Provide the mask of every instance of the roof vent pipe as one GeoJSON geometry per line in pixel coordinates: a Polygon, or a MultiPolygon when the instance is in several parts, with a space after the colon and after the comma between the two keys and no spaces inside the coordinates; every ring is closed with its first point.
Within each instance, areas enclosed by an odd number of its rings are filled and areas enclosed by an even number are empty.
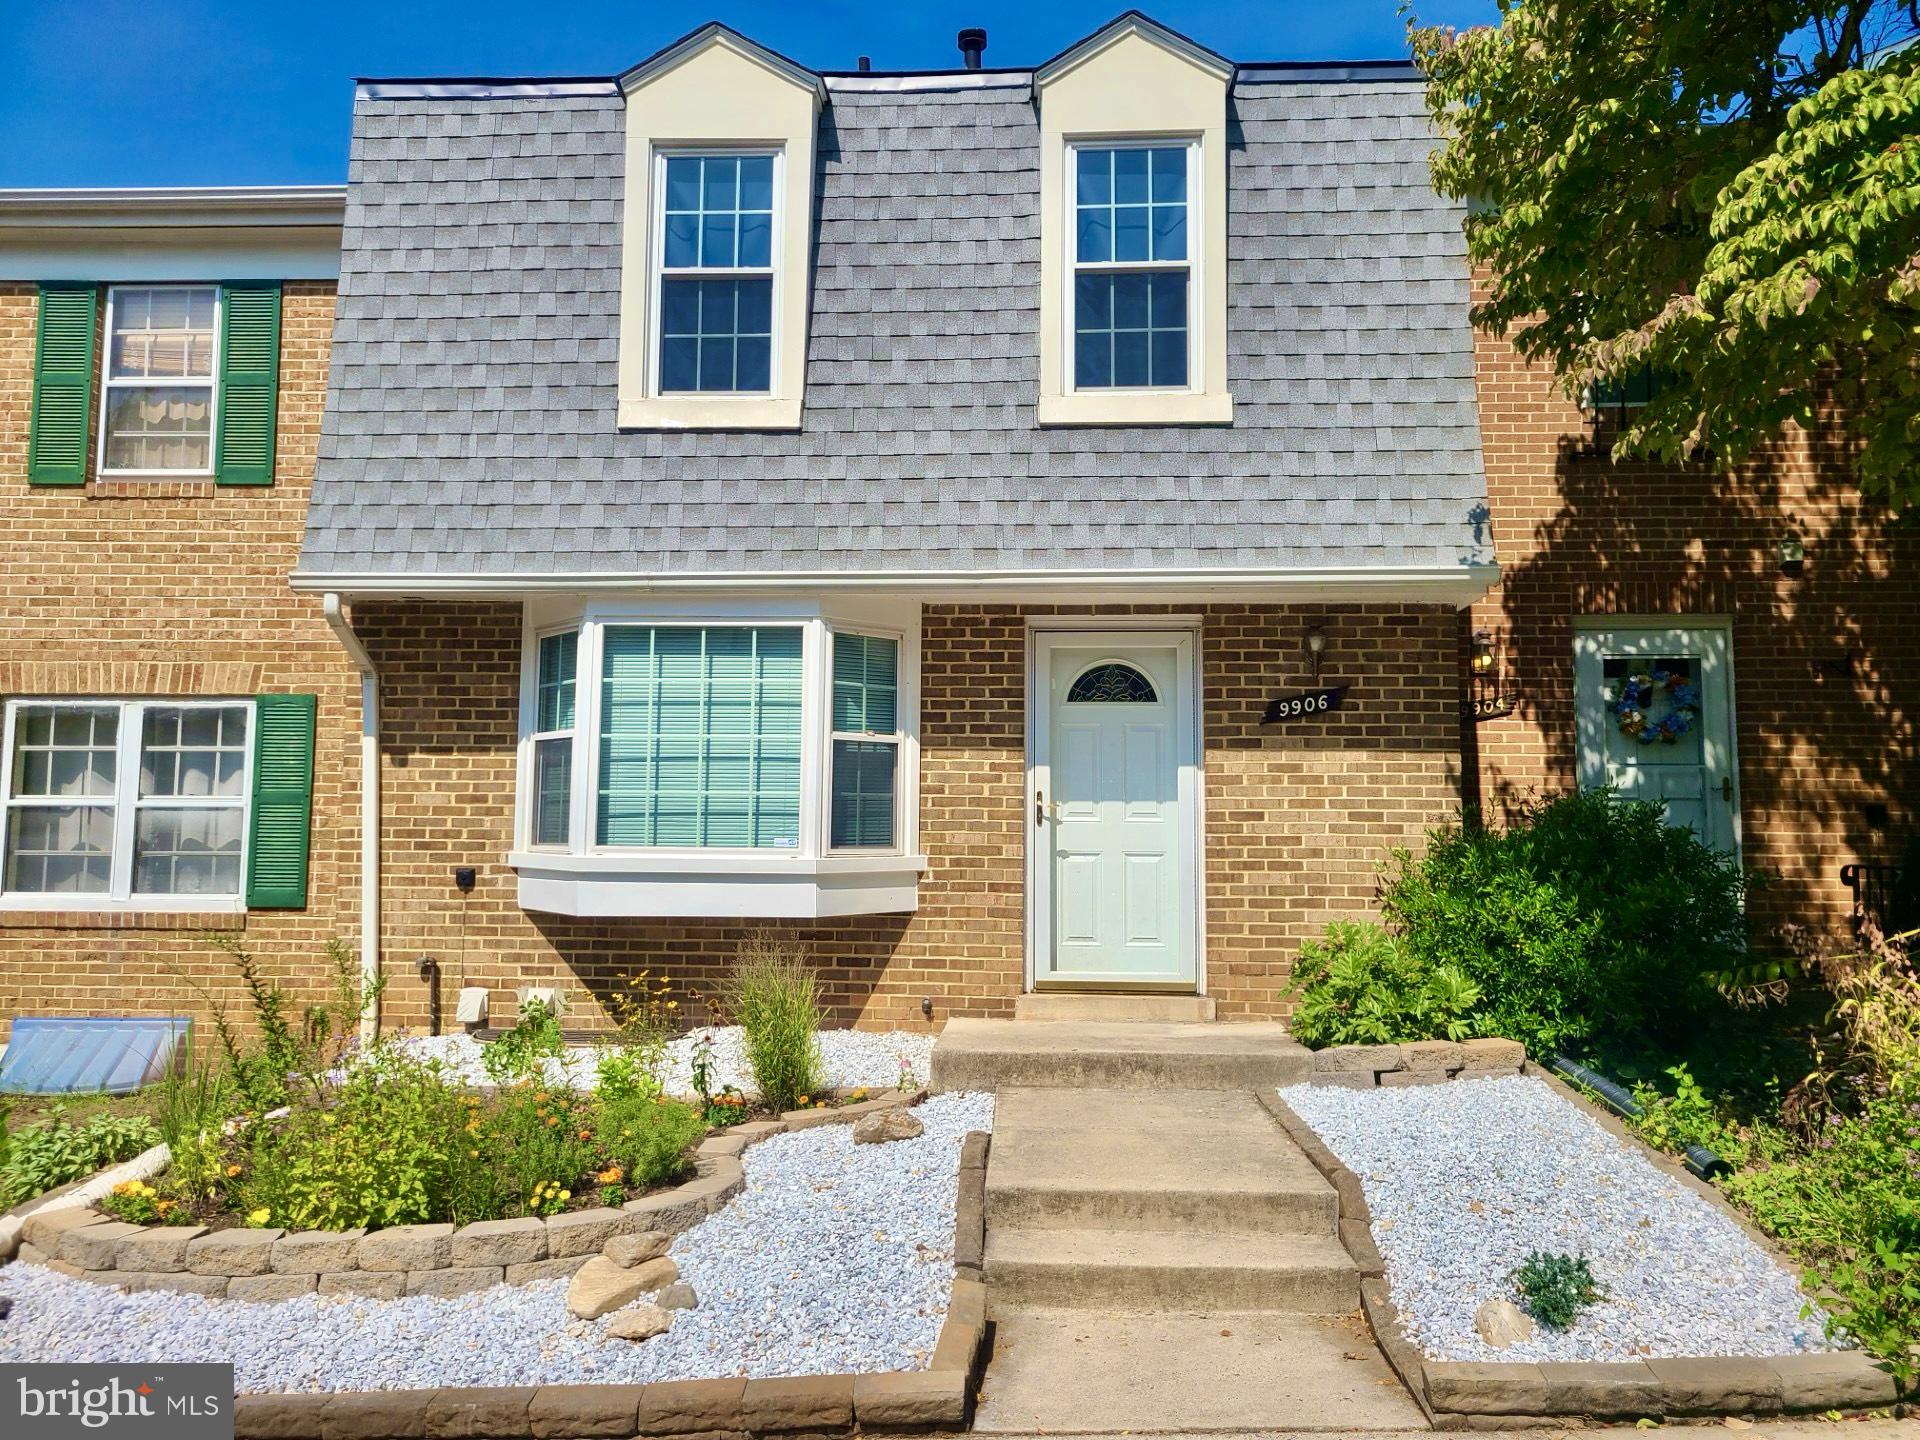
{"type": "Polygon", "coordinates": [[[972,27],[959,30],[956,43],[962,54],[965,68],[969,70],[980,70],[982,62],[982,57],[987,41],[987,31],[983,28],[972,27]]]}
{"type": "Polygon", "coordinates": [[[865,55],[861,55],[857,57],[857,70],[862,73],[866,73],[871,71],[871,60],[869,56],[865,55]]]}

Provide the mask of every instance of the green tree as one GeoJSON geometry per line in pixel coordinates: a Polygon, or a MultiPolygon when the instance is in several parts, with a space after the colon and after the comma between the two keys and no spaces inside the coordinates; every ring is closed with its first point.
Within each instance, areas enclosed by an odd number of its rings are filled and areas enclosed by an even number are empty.
{"type": "Polygon", "coordinates": [[[1615,454],[1677,459],[1703,452],[1734,465],[1791,419],[1805,425],[1830,408],[1852,436],[1862,489],[1897,506],[1920,497],[1920,52],[1920,0],[1502,0],[1499,25],[1463,32],[1414,24],[1410,35],[1443,139],[1431,166],[1439,190],[1469,203],[1468,252],[1493,273],[1491,297],[1473,312],[1476,325],[1512,334],[1522,354],[1552,366],[1570,394],[1644,373],[1661,377],[1650,401],[1616,439],[1615,454]]]}

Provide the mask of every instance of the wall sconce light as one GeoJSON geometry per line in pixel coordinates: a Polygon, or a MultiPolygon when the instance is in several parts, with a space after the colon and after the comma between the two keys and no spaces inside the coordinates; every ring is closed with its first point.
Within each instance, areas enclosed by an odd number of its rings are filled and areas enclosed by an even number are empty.
{"type": "Polygon", "coordinates": [[[1806,555],[1804,543],[1797,535],[1788,534],[1776,542],[1774,550],[1779,569],[1786,574],[1798,574],[1804,566],[1806,555]]]}
{"type": "Polygon", "coordinates": [[[1476,723],[1513,714],[1517,706],[1517,694],[1504,682],[1499,651],[1493,633],[1485,628],[1471,632],[1467,663],[1469,677],[1467,694],[1462,703],[1464,716],[1476,723]]]}
{"type": "Polygon", "coordinates": [[[1304,645],[1309,657],[1312,682],[1317,685],[1320,680],[1322,659],[1326,648],[1327,639],[1323,625],[1316,622],[1307,627],[1304,636],[1304,645]]]}
{"type": "Polygon", "coordinates": [[[1469,662],[1470,671],[1476,678],[1491,675],[1497,665],[1491,631],[1483,628],[1472,632],[1469,662]]]}

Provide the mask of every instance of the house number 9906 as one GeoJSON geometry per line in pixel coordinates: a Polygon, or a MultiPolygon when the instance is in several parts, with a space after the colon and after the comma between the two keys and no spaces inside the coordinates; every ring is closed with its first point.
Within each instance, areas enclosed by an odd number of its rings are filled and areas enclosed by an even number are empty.
{"type": "Polygon", "coordinates": [[[1276,698],[1270,701],[1262,717],[1262,724],[1316,716],[1342,708],[1344,697],[1349,687],[1342,685],[1276,698]]]}

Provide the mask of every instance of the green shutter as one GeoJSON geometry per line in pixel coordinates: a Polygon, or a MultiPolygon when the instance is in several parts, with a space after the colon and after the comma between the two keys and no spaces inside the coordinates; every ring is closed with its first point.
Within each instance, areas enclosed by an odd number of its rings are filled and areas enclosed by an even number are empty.
{"type": "Polygon", "coordinates": [[[315,695],[275,694],[255,698],[254,766],[246,902],[251,909],[303,909],[306,905],[316,711],[315,695]]]}
{"type": "Polygon", "coordinates": [[[218,431],[215,452],[216,483],[224,485],[271,485],[273,477],[281,318],[281,288],[277,282],[236,282],[222,286],[218,431]]]}
{"type": "Polygon", "coordinates": [[[33,485],[84,485],[91,414],[97,318],[97,288],[89,282],[48,282],[41,286],[39,295],[34,388],[30,426],[28,480],[33,485]]]}

